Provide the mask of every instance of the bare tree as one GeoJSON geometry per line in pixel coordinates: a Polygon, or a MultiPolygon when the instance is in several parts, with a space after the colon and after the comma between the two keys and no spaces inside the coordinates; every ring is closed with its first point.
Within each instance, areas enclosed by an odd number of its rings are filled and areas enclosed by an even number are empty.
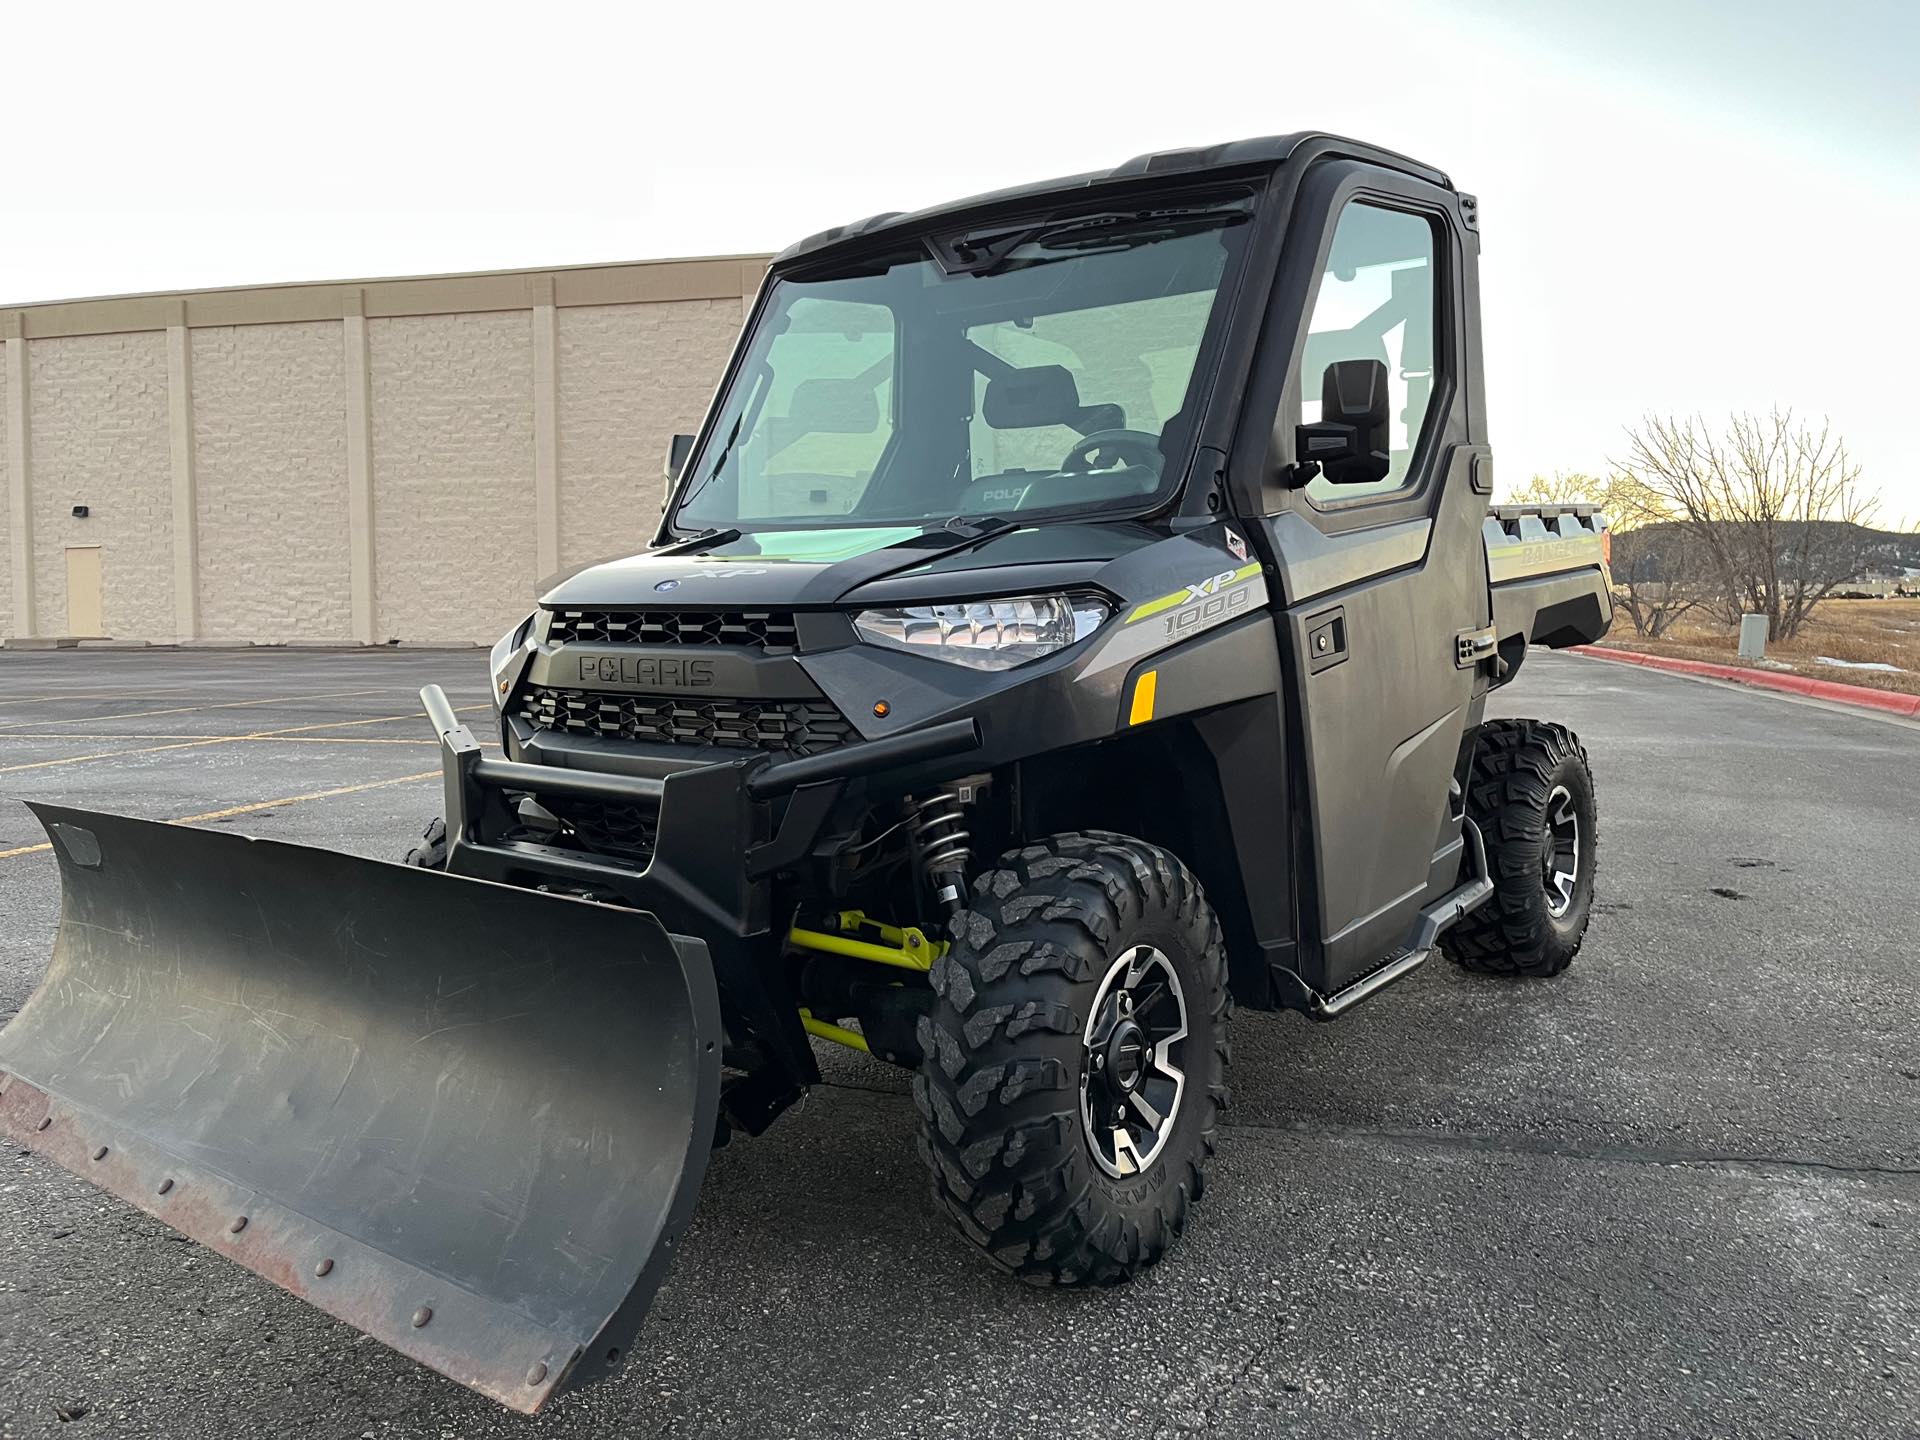
{"type": "Polygon", "coordinates": [[[1557,471],[1550,475],[1534,474],[1526,485],[1514,491],[1505,503],[1529,505],[1584,503],[1602,503],[1604,487],[1603,482],[1586,473],[1557,471]]]}
{"type": "Polygon", "coordinates": [[[1543,505],[1564,504],[1596,504],[1615,533],[1672,518],[1656,497],[1648,493],[1642,485],[1626,476],[1615,474],[1603,478],[1582,472],[1556,472],[1551,475],[1533,475],[1526,485],[1514,491],[1504,503],[1543,505]]]}
{"type": "Polygon", "coordinates": [[[1683,526],[1662,525],[1655,528],[1629,528],[1615,537],[1610,569],[1613,582],[1612,594],[1618,611],[1625,615],[1639,637],[1659,639],[1678,619],[1702,605],[1709,592],[1702,586],[1698,544],[1683,526]]]}
{"type": "Polygon", "coordinates": [[[1510,503],[1541,504],[1593,503],[1599,506],[1614,536],[1611,570],[1615,606],[1641,638],[1660,638],[1675,621],[1702,604],[1712,589],[1701,584],[1700,550],[1683,528],[1670,523],[1675,516],[1659,498],[1633,478],[1616,474],[1604,479],[1580,472],[1556,472],[1552,475],[1536,475],[1510,497],[1510,503]]]}
{"type": "Polygon", "coordinates": [[[1683,528],[1697,545],[1703,565],[1719,593],[1716,606],[1728,614],[1759,613],[1768,616],[1770,639],[1793,638],[1817,605],[1862,566],[1872,539],[1864,527],[1875,504],[1859,487],[1860,469],[1824,420],[1818,429],[1795,420],[1791,410],[1775,410],[1765,417],[1736,413],[1718,438],[1699,419],[1650,416],[1629,432],[1630,453],[1617,467],[1651,506],[1683,528]]]}

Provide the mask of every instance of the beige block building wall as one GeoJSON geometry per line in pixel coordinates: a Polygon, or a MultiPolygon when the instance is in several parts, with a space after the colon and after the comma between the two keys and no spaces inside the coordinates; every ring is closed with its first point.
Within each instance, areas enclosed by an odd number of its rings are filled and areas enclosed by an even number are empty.
{"type": "Polygon", "coordinates": [[[305,323],[215,326],[191,332],[191,370],[198,569],[199,637],[222,642],[353,635],[346,450],[347,431],[344,347],[339,323],[305,323]]]}
{"type": "MultiPolygon", "coordinates": [[[[9,389],[10,378],[5,365],[0,363],[0,492],[8,503],[0,504],[0,565],[5,565],[9,573],[16,562],[13,551],[12,489],[9,480],[9,436],[8,427],[10,414],[9,389]]],[[[11,583],[0,583],[0,637],[13,633],[13,587],[11,583]]],[[[0,342],[0,352],[9,349],[0,342]]],[[[10,582],[10,574],[5,578],[10,582]]]]}
{"type": "Polygon", "coordinates": [[[172,612],[172,530],[167,372],[164,334],[149,332],[61,337],[33,344],[26,424],[31,441],[32,531],[36,541],[35,593],[65,599],[67,546],[100,545],[103,563],[112,561],[112,583],[103,587],[102,612],[107,634],[139,635],[172,612]],[[89,517],[74,518],[72,507],[86,504],[89,517]]]}
{"type": "Polygon", "coordinates": [[[659,521],[661,465],[670,436],[698,424],[766,265],[758,256],[190,293],[0,309],[0,484],[0,636],[68,636],[89,599],[68,595],[70,548],[98,546],[100,631],[118,641],[487,643],[530,606],[539,580],[566,566],[634,551],[659,521]]]}
{"type": "MultiPolygon", "coordinates": [[[[510,312],[378,319],[367,322],[375,488],[375,606],[381,615],[406,616],[426,634],[451,637],[480,617],[496,632],[524,611],[539,574],[535,507],[532,338],[528,317],[510,312]]],[[[639,457],[630,460],[638,481],[639,457]]]]}
{"type": "Polygon", "coordinates": [[[686,418],[702,415],[725,366],[743,316],[729,301],[704,299],[635,306],[587,306],[558,312],[559,470],[562,480],[560,560],[564,567],[632,552],[648,538],[659,519],[660,494],[636,505],[631,472],[622,457],[654,445],[657,438],[693,428],[686,418]]]}

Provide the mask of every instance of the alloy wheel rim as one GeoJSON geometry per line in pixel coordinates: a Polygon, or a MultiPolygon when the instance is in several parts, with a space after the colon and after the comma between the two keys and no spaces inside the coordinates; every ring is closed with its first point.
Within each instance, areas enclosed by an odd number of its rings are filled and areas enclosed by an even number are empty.
{"type": "Polygon", "coordinates": [[[1084,1033],[1080,1097],[1083,1125],[1092,1155],[1107,1175],[1125,1180],[1144,1173],[1162,1153],[1177,1120],[1186,1085],[1185,1052],[1188,1030],[1184,991],[1169,957],[1156,947],[1138,944],[1123,951],[1112,963],[1097,988],[1084,1033]]]}
{"type": "Polygon", "coordinates": [[[1557,786],[1547,800],[1547,833],[1543,857],[1543,877],[1549,912],[1556,919],[1563,918],[1572,909],[1580,870],[1580,830],[1577,809],[1570,791],[1566,786],[1557,786]]]}

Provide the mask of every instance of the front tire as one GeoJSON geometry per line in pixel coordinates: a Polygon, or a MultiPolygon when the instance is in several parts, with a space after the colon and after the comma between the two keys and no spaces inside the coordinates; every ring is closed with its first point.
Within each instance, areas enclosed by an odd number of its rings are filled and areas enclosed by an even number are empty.
{"type": "Polygon", "coordinates": [[[1588,758],[1576,735],[1565,727],[1532,719],[1486,721],[1479,729],[1467,792],[1468,815],[1482,831],[1495,890],[1493,896],[1444,935],[1441,946],[1455,963],[1472,972],[1544,978],[1562,973],[1578,953],[1591,915],[1597,853],[1596,802],[1588,758]]]}
{"type": "Polygon", "coordinates": [[[970,906],[949,924],[952,947],[930,972],[936,1003],[918,1027],[923,1057],[913,1092],[923,1120],[920,1148],[937,1200],[963,1234],[1002,1269],[1039,1284],[1110,1284],[1130,1278],[1157,1261],[1180,1233],[1205,1186],[1228,1064],[1226,965],[1220,926],[1196,879],[1174,855],[1144,842],[1104,831],[1059,835],[1010,853],[973,883],[970,906]]]}
{"type": "Polygon", "coordinates": [[[448,845],[445,819],[435,817],[426,828],[420,841],[407,851],[402,863],[418,868],[445,869],[448,861],[448,845]]]}

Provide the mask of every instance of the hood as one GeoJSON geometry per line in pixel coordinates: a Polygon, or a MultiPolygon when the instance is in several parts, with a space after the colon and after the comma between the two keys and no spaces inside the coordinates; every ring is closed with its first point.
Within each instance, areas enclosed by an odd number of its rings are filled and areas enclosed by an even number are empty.
{"type": "Polygon", "coordinates": [[[858,591],[863,602],[1009,590],[1030,583],[1037,589],[1085,580],[1104,563],[1157,538],[1146,526],[1121,523],[1089,524],[1054,523],[1023,529],[1011,527],[983,535],[924,527],[833,528],[720,535],[708,544],[687,542],[586,567],[552,584],[540,601],[546,606],[684,606],[697,609],[834,604],[858,591]]]}
{"type": "Polygon", "coordinates": [[[818,588],[820,577],[835,566],[924,535],[920,526],[872,529],[827,529],[726,535],[708,547],[684,542],[633,556],[593,564],[552,584],[541,599],[543,605],[633,606],[642,605],[709,607],[793,603],[798,595],[818,588]]]}

